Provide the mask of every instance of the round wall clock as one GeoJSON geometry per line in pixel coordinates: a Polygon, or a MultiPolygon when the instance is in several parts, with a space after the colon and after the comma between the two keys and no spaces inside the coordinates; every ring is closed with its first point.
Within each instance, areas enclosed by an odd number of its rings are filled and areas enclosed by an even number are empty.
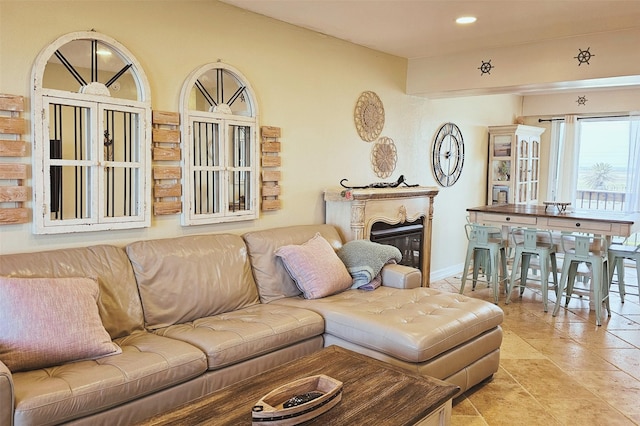
{"type": "Polygon", "coordinates": [[[354,112],[354,120],[357,131],[362,140],[369,142],[376,140],[379,136],[384,126],[385,118],[384,108],[380,99],[374,92],[369,91],[365,91],[358,98],[354,112]]]}
{"type": "Polygon", "coordinates": [[[445,123],[439,130],[434,140],[432,155],[432,167],[435,178],[440,185],[446,187],[452,186],[459,178],[462,171],[464,160],[464,144],[463,137],[458,127],[452,123],[445,123]]]}

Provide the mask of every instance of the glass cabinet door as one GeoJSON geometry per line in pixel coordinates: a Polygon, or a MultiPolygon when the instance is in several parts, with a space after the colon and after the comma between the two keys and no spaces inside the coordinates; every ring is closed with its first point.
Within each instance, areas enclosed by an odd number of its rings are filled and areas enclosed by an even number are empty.
{"type": "Polygon", "coordinates": [[[515,124],[517,125],[489,126],[489,142],[487,182],[487,204],[528,204],[537,202],[540,185],[539,167],[540,163],[540,135],[544,132],[544,128],[515,124]]]}
{"type": "Polygon", "coordinates": [[[533,202],[537,201],[538,196],[539,192],[539,173],[540,157],[539,140],[531,138],[530,143],[530,160],[529,195],[527,201],[529,202],[533,202]]]}
{"type": "Polygon", "coordinates": [[[519,139],[517,153],[518,151],[517,165],[518,163],[518,178],[516,184],[516,197],[517,195],[516,203],[526,203],[529,197],[528,195],[529,191],[529,170],[530,172],[529,144],[528,140],[523,139],[519,139]]]}

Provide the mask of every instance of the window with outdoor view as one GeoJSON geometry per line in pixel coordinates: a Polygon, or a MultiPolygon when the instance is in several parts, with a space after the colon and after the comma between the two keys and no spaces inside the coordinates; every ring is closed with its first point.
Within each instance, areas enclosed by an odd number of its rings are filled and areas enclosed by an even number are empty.
{"type": "MultiPolygon", "coordinates": [[[[572,186],[573,194],[570,200],[575,207],[581,209],[629,211],[640,211],[639,191],[640,187],[640,117],[586,118],[577,117],[574,122],[568,124],[562,120],[554,123],[556,137],[552,142],[552,149],[559,153],[556,160],[558,173],[555,179],[550,180],[556,184],[552,194],[562,194],[562,186],[572,186]],[[573,149],[566,148],[573,144],[573,149]],[[574,157],[570,158],[572,151],[574,157]]],[[[564,190],[564,194],[571,193],[564,190]]]]}
{"type": "Polygon", "coordinates": [[[626,188],[629,175],[629,167],[630,121],[589,121],[585,120],[580,123],[580,133],[576,204],[580,208],[597,209],[624,210],[626,188]]]}

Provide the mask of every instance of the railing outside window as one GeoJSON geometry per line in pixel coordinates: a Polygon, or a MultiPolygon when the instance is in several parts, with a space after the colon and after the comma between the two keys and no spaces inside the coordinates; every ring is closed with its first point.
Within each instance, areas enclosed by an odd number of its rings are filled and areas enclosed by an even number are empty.
{"type": "Polygon", "coordinates": [[[575,207],[579,209],[603,210],[616,211],[625,211],[625,193],[621,192],[598,190],[576,190],[576,198],[575,207]]]}

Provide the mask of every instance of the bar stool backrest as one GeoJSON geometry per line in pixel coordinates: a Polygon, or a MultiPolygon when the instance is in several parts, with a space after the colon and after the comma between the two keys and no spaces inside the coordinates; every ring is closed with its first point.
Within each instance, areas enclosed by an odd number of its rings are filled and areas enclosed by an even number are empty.
{"type": "Polygon", "coordinates": [[[550,248],[554,243],[553,242],[552,235],[550,231],[532,228],[515,227],[511,229],[511,235],[514,246],[522,245],[527,250],[533,250],[542,246],[550,248]]]}
{"type": "Polygon", "coordinates": [[[500,229],[496,227],[492,226],[481,225],[472,223],[473,224],[466,224],[465,229],[467,236],[468,240],[475,242],[479,245],[487,245],[492,239],[492,235],[498,234],[500,233],[500,229]]]}
{"type": "Polygon", "coordinates": [[[604,237],[591,235],[567,233],[563,233],[561,241],[563,252],[573,254],[574,256],[584,258],[585,260],[593,256],[606,256],[607,252],[607,241],[604,237]]]}
{"type": "Polygon", "coordinates": [[[538,234],[537,230],[533,229],[524,229],[524,248],[527,249],[536,249],[537,246],[538,234]]]}

